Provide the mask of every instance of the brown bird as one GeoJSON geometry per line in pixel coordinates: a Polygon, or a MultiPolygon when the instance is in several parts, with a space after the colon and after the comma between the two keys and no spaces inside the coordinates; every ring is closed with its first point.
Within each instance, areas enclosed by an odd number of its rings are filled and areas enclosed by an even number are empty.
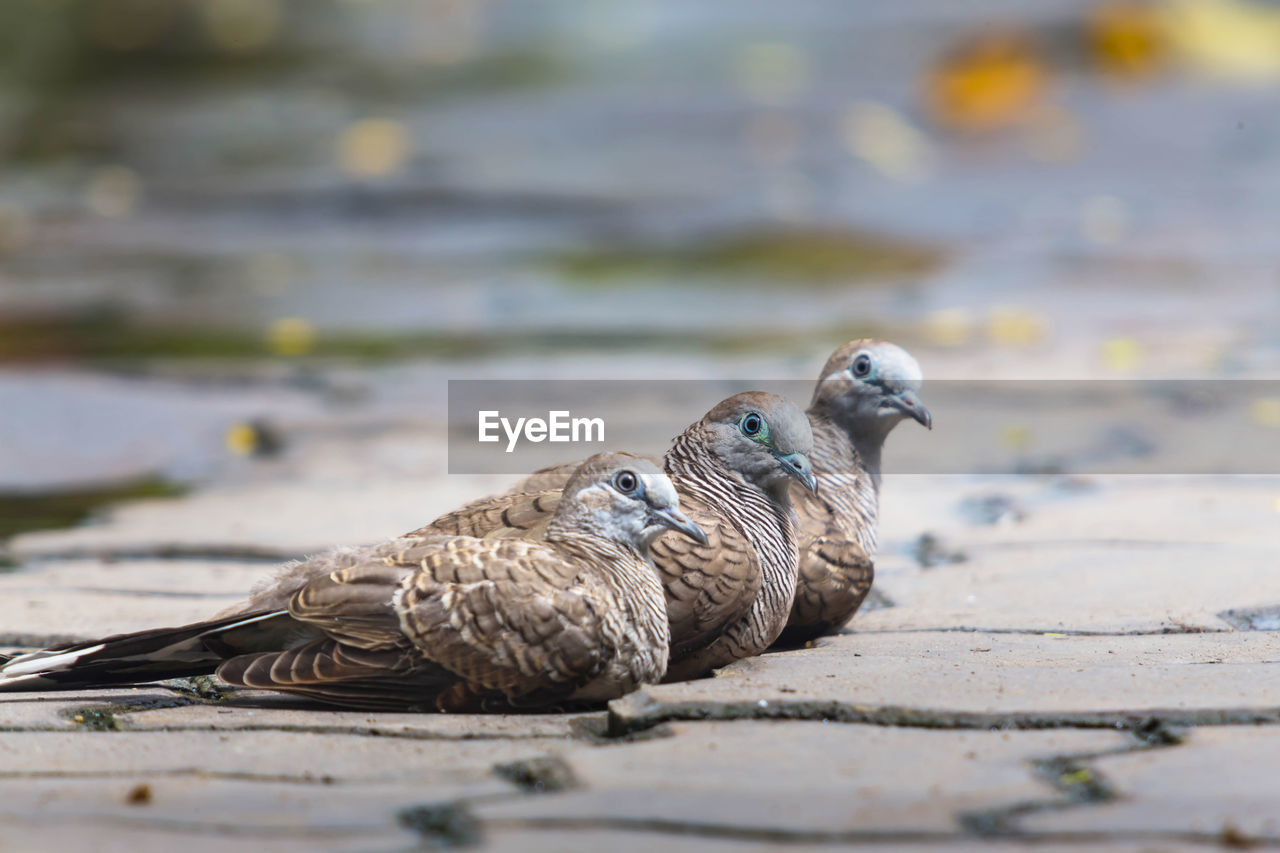
{"type": "MultiPolygon", "coordinates": [[[[729,397],[675,438],[663,461],[687,513],[706,532],[706,543],[694,543],[666,536],[656,540],[650,551],[665,588],[672,640],[668,680],[696,677],[738,659],[759,653],[774,641],[785,624],[794,594],[797,558],[790,484],[797,481],[810,490],[816,486],[807,453],[812,449],[812,433],[804,414],[790,402],[773,394],[750,392],[729,397]]],[[[556,505],[566,466],[558,466],[536,473],[529,483],[551,487],[543,491],[502,495],[475,502],[437,520],[413,535],[437,533],[492,537],[538,537],[549,513],[556,505]]]]}
{"type": "Polygon", "coordinates": [[[151,630],[17,656],[0,666],[0,690],[38,690],[137,682],[212,672],[231,684],[282,691],[352,707],[458,710],[510,705],[543,706],[564,701],[603,701],[661,678],[668,661],[669,633],[662,587],[648,557],[648,546],[668,528],[703,543],[707,536],[678,509],[678,496],[670,480],[650,462],[628,454],[601,454],[586,461],[571,478],[540,540],[481,540],[470,537],[404,537],[370,548],[341,550],[289,568],[273,586],[250,599],[254,610],[179,628],[151,630]],[[284,607],[260,608],[279,601],[284,607]]]}
{"type": "MultiPolygon", "coordinates": [[[[779,645],[794,646],[839,630],[850,621],[870,592],[874,578],[873,560],[877,543],[878,498],[883,444],[894,427],[908,416],[931,430],[933,418],[917,396],[923,377],[917,361],[902,348],[884,341],[856,340],[842,345],[830,356],[819,377],[807,415],[813,434],[812,469],[819,485],[817,492],[793,487],[791,496],[798,516],[799,569],[794,600],[787,626],[778,639],[779,645]]],[[[545,468],[530,475],[514,487],[513,492],[529,492],[560,487],[574,468],[569,464],[545,468]]],[[[525,523],[519,508],[510,510],[513,525],[525,523]]]]}
{"type": "Polygon", "coordinates": [[[887,436],[899,422],[908,417],[931,429],[933,418],[917,396],[923,376],[916,360],[902,348],[884,341],[854,340],[837,349],[824,366],[807,413],[814,435],[813,464],[819,487],[816,493],[794,492],[798,518],[800,561],[796,594],[788,623],[779,644],[796,645],[839,630],[852,618],[873,586],[882,449],[887,436]]]}

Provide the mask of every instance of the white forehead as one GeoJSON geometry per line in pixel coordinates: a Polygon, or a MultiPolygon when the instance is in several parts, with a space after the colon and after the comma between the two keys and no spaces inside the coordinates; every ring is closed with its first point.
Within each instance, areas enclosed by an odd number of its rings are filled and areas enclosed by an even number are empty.
{"type": "Polygon", "coordinates": [[[650,470],[643,470],[638,472],[642,478],[649,503],[656,507],[663,508],[673,508],[678,506],[678,495],[670,479],[655,467],[651,467],[650,470]]]}
{"type": "Polygon", "coordinates": [[[909,385],[918,385],[924,379],[921,369],[915,358],[902,348],[890,343],[881,343],[865,350],[877,361],[877,375],[883,379],[909,385]]]}
{"type": "Polygon", "coordinates": [[[877,379],[890,382],[897,386],[918,390],[923,380],[922,371],[916,359],[903,348],[889,342],[880,342],[863,347],[853,352],[846,364],[824,377],[822,381],[847,380],[849,367],[859,354],[865,353],[871,357],[875,365],[874,375],[877,379]]]}

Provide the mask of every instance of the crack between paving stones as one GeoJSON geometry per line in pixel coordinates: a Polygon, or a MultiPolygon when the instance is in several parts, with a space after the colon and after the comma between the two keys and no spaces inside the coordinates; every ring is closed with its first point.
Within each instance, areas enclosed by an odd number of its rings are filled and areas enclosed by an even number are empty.
{"type": "Polygon", "coordinates": [[[641,690],[609,703],[607,735],[613,737],[628,735],[668,722],[711,720],[805,720],[898,727],[967,730],[1035,730],[1069,728],[1132,731],[1155,720],[1168,727],[1280,724],[1280,707],[1205,709],[1200,710],[1158,709],[1138,712],[1112,711],[1038,713],[1034,712],[974,712],[894,706],[855,705],[834,701],[683,702],[661,703],[650,698],[641,690]]]}
{"type": "MultiPolygon", "coordinates": [[[[1209,627],[1182,625],[1172,625],[1167,627],[1124,631],[1113,631],[1084,629],[1050,628],[1037,629],[1033,628],[1020,629],[965,626],[951,626],[860,630],[844,632],[844,635],[854,636],[943,633],[981,633],[997,635],[1052,636],[1067,637],[1127,637],[1241,633],[1241,629],[1230,627],[1209,627]]],[[[820,638],[814,646],[821,646],[827,638],[820,638]]]]}
{"type": "MultiPolygon", "coordinates": [[[[533,818],[483,820],[481,829],[576,830],[609,830],[743,841],[762,841],[780,844],[842,844],[927,843],[950,844],[974,840],[975,836],[959,831],[873,831],[859,830],[841,831],[805,830],[698,823],[648,818],[533,818]]],[[[984,836],[981,840],[994,846],[1003,844],[1107,842],[1177,842],[1221,846],[1223,837],[1216,833],[1141,831],[1087,831],[1073,832],[1063,831],[999,836],[984,836]]],[[[1247,843],[1252,847],[1280,848],[1280,836],[1250,836],[1247,843]]]]}
{"type": "Polygon", "coordinates": [[[1028,760],[1035,777],[1050,786],[1057,795],[1049,798],[1020,801],[1000,807],[961,812],[956,815],[957,822],[970,833],[983,838],[1013,837],[1026,838],[1035,835],[1022,829],[1017,823],[1022,817],[1040,812],[1084,808],[1115,801],[1119,796],[1114,786],[1094,764],[1097,759],[1165,749],[1173,749],[1185,743],[1184,735],[1155,717],[1129,730],[1134,740],[1131,744],[1111,749],[1062,754],[1028,760]]]}

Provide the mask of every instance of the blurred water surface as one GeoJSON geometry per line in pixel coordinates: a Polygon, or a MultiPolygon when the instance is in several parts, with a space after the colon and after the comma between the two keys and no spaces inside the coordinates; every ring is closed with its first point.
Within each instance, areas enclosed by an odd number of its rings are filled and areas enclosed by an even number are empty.
{"type": "Polygon", "coordinates": [[[914,348],[933,375],[1246,376],[1273,370],[1280,352],[1276,235],[1280,220],[1280,11],[1274,3],[1189,0],[1168,3],[982,2],[615,2],[500,0],[208,0],[15,0],[0,13],[0,355],[6,362],[0,486],[48,486],[130,472],[209,473],[228,425],[261,416],[304,421],[392,400],[387,417],[426,418],[445,375],[540,376],[548,362],[590,352],[594,371],[635,377],[670,368],[672,354],[694,352],[704,375],[742,376],[740,361],[809,378],[830,349],[848,336],[882,333],[914,348]],[[50,371],[125,366],[142,397],[95,373],[48,381],[50,371]],[[102,408],[91,429],[68,430],[67,414],[102,408]],[[390,392],[410,374],[423,396],[390,392]]]}

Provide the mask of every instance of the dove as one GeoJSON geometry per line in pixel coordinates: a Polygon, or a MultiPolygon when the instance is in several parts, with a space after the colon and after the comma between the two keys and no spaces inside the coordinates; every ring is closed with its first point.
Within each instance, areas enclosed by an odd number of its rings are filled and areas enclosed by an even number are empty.
{"type": "MultiPolygon", "coordinates": [[[[865,339],[846,342],[830,356],[819,377],[807,414],[813,433],[812,465],[819,489],[791,488],[798,521],[799,568],[793,605],[787,625],[777,643],[792,647],[841,629],[850,621],[870,592],[874,575],[882,449],[887,436],[899,422],[909,417],[931,430],[933,417],[918,397],[923,375],[917,362],[905,349],[888,342],[865,339]]],[[[516,493],[529,493],[561,487],[574,467],[570,464],[549,466],[526,477],[510,490],[516,493]]]]}
{"type": "Polygon", "coordinates": [[[139,682],[213,672],[229,684],[280,691],[348,707],[451,711],[504,707],[549,707],[561,702],[603,702],[661,678],[667,666],[670,638],[663,588],[647,554],[656,537],[669,530],[702,544],[707,535],[679,509],[679,497],[669,478],[646,459],[616,452],[588,458],[572,475],[539,540],[409,536],[370,547],[339,550],[286,569],[276,582],[250,599],[250,607],[281,601],[284,606],[254,609],[179,628],[150,630],[16,656],[0,665],[0,691],[53,689],[139,682]]]}
{"type": "MultiPolygon", "coordinates": [[[[749,391],[724,400],[674,439],[662,463],[680,496],[681,506],[708,535],[705,544],[663,536],[650,547],[664,586],[671,629],[671,661],[666,680],[691,678],[766,649],[783,629],[794,593],[798,558],[791,484],[810,489],[816,487],[811,465],[812,433],[804,413],[779,395],[749,391]]],[[[490,538],[538,538],[558,500],[566,465],[542,472],[549,489],[497,496],[477,501],[442,517],[411,535],[460,534],[490,538]]]]}
{"type": "Polygon", "coordinates": [[[931,430],[933,417],[918,396],[923,375],[916,360],[902,348],[884,341],[854,340],[839,347],[823,366],[807,415],[814,434],[813,467],[819,486],[816,492],[795,491],[793,496],[799,521],[800,562],[796,593],[788,623],[778,641],[784,645],[797,645],[844,628],[869,594],[874,576],[882,450],[886,438],[896,425],[908,417],[931,430]]]}

